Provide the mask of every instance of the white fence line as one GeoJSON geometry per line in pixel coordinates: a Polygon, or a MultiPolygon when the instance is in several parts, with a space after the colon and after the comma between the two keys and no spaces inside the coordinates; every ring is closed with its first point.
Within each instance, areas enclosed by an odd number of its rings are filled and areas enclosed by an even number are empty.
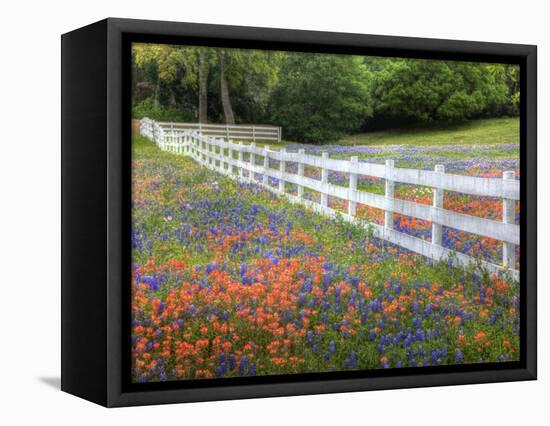
{"type": "Polygon", "coordinates": [[[515,279],[519,279],[519,271],[515,269],[515,248],[520,242],[520,228],[514,223],[515,213],[515,200],[519,200],[519,181],[515,179],[513,171],[504,172],[503,179],[485,178],[446,174],[442,165],[435,166],[435,172],[394,167],[393,160],[387,160],[385,165],[358,162],[357,157],[353,157],[349,160],[331,159],[324,152],[322,156],[306,155],[302,149],[297,153],[270,150],[268,146],[258,147],[253,143],[247,145],[203,135],[194,130],[174,131],[148,119],[141,119],[140,133],[153,140],[163,150],[190,156],[204,166],[243,181],[255,182],[270,190],[295,202],[304,204],[316,211],[332,216],[339,215],[348,221],[357,221],[355,216],[357,203],[385,210],[384,225],[368,224],[378,237],[435,260],[447,258],[459,265],[480,264],[491,272],[509,271],[515,279]],[[442,246],[443,226],[503,241],[503,259],[501,265],[486,262],[446,248],[442,246]],[[502,222],[445,210],[443,204],[445,190],[475,195],[503,198],[503,218],[502,222]],[[432,242],[393,230],[394,213],[432,222],[432,242]],[[431,186],[434,192],[433,206],[394,198],[394,182],[431,186]],[[357,175],[367,175],[385,179],[385,195],[357,190],[357,175]],[[328,182],[328,171],[349,173],[349,186],[345,187],[328,182]],[[343,214],[328,207],[328,195],[348,201],[348,212],[343,214]],[[304,165],[321,168],[321,180],[304,176],[304,165]],[[304,199],[304,187],[322,194],[320,204],[304,199]],[[288,173],[285,168],[289,162],[298,164],[298,174],[288,173]],[[286,183],[296,184],[297,196],[286,193],[286,183]],[[279,170],[269,168],[269,159],[279,161],[279,170]],[[268,184],[268,177],[278,179],[279,185],[275,188],[268,184]],[[257,156],[262,157],[263,165],[256,164],[257,156]],[[250,154],[249,161],[244,160],[244,153],[250,154]],[[262,176],[261,182],[255,179],[256,173],[262,176]],[[248,171],[248,178],[244,177],[244,170],[248,171]]]}
{"type": "Polygon", "coordinates": [[[182,134],[189,130],[195,130],[206,136],[222,137],[226,139],[243,139],[255,141],[273,141],[280,142],[282,134],[281,127],[264,125],[233,125],[219,124],[197,123],[165,122],[156,122],[160,127],[167,131],[173,132],[177,135],[182,134]]]}

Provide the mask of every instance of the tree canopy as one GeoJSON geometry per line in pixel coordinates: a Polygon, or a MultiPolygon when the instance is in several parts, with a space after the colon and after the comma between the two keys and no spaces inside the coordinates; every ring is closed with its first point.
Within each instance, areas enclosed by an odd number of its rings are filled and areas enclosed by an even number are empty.
{"type": "Polygon", "coordinates": [[[372,114],[372,107],[369,94],[367,69],[361,57],[311,54],[290,54],[286,58],[280,72],[279,83],[273,92],[270,106],[271,118],[275,123],[284,123],[285,134],[287,138],[308,142],[326,142],[335,140],[347,133],[355,131],[360,128],[364,120],[372,114]]]}
{"type": "Polygon", "coordinates": [[[162,120],[226,123],[269,124],[281,126],[286,139],[312,143],[337,141],[341,136],[363,130],[421,122],[457,121],[480,117],[493,117],[519,114],[519,67],[512,65],[451,61],[290,52],[147,44],[134,44],[132,51],[132,92],[133,115],[137,118],[144,116],[162,120]]]}
{"type": "Polygon", "coordinates": [[[505,79],[494,70],[500,67],[493,64],[473,63],[446,61],[407,59],[383,59],[376,70],[371,73],[371,83],[374,107],[378,116],[395,120],[414,121],[461,120],[487,114],[495,114],[507,101],[508,89],[505,79]]]}

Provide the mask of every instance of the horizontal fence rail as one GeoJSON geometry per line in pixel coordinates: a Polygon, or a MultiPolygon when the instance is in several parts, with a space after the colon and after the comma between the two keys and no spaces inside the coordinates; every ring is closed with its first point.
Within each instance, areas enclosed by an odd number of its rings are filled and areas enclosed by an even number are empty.
{"type": "Polygon", "coordinates": [[[280,142],[282,134],[281,127],[262,125],[235,125],[196,123],[157,122],[160,127],[174,134],[184,133],[190,130],[194,130],[205,136],[210,136],[219,138],[248,140],[257,141],[269,141],[280,142]]]}
{"type": "Polygon", "coordinates": [[[277,151],[251,144],[235,143],[230,140],[205,135],[195,130],[174,130],[148,119],[141,119],[140,133],[151,139],[163,150],[189,156],[204,166],[243,181],[255,182],[293,202],[304,204],[317,212],[331,216],[339,215],[349,221],[356,221],[356,208],[358,203],[386,211],[384,225],[369,223],[376,236],[397,245],[435,260],[448,259],[458,265],[480,264],[491,272],[509,271],[515,279],[519,279],[519,271],[515,269],[515,247],[520,244],[520,228],[514,223],[515,213],[515,202],[520,196],[519,181],[515,179],[514,172],[505,171],[502,178],[483,178],[446,174],[443,166],[436,166],[434,172],[394,167],[393,160],[387,160],[385,164],[364,163],[352,156],[350,160],[330,159],[327,152],[321,156],[309,155],[302,150],[297,153],[286,152],[283,148],[277,151]],[[503,255],[502,264],[494,264],[442,247],[443,226],[498,240],[503,243],[503,255]],[[443,209],[444,190],[468,194],[501,198],[503,203],[503,221],[496,221],[443,209]],[[394,213],[432,222],[431,242],[392,229],[394,213]],[[395,182],[433,187],[433,205],[428,205],[394,198],[394,186],[395,182]],[[380,195],[357,189],[357,178],[362,175],[385,179],[385,195],[380,195]],[[349,173],[349,187],[332,184],[328,181],[328,171],[349,173]],[[348,202],[348,213],[342,213],[328,207],[328,196],[339,198],[348,202]],[[304,176],[304,166],[311,166],[321,170],[321,180],[304,176]],[[304,199],[304,188],[319,192],[321,196],[320,203],[304,199]],[[298,163],[298,174],[286,172],[287,163],[298,163]],[[288,194],[285,189],[286,183],[297,185],[297,195],[288,194]],[[279,170],[270,168],[269,159],[279,161],[279,170]],[[278,179],[278,186],[274,187],[269,184],[269,178],[278,179]],[[256,164],[260,157],[264,160],[262,165],[256,164]],[[255,175],[262,175],[262,180],[258,181],[255,175]],[[250,154],[246,162],[243,154],[250,154]]]}

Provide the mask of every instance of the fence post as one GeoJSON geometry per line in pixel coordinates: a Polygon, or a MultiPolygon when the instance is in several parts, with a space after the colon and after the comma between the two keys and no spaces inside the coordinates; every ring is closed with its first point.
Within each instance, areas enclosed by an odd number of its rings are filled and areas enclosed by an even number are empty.
{"type": "Polygon", "coordinates": [[[225,172],[226,168],[226,164],[224,160],[225,158],[225,150],[223,137],[218,139],[217,138],[217,142],[219,150],[219,158],[220,156],[219,163],[219,170],[223,173],[225,172]]]}
{"type": "MultiPolygon", "coordinates": [[[[503,242],[503,265],[511,269],[515,269],[516,258],[515,257],[515,244],[507,242],[503,242]]],[[[502,218],[504,223],[515,223],[515,201],[511,199],[507,199],[503,198],[503,211],[502,218]]],[[[515,171],[504,171],[503,174],[503,180],[515,180],[515,171]]]]}
{"type": "MultiPolygon", "coordinates": [[[[301,182],[304,175],[304,163],[302,162],[303,158],[302,158],[305,154],[305,149],[299,149],[298,154],[299,154],[298,165],[298,170],[299,182],[301,182]]],[[[304,187],[301,185],[297,185],[297,197],[302,200],[304,192],[304,187]]]]}
{"type": "MultiPolygon", "coordinates": [[[[221,150],[218,144],[218,140],[216,138],[212,138],[212,146],[214,150],[214,151],[212,154],[212,158],[214,169],[216,169],[216,161],[218,161],[216,158],[217,154],[218,156],[218,150],[220,155],[221,155],[221,150]]],[[[220,160],[220,170],[222,165],[221,157],[220,160]]]]}
{"type": "Polygon", "coordinates": [[[169,135],[169,151],[174,152],[175,145],[174,144],[174,138],[173,131],[171,128],[169,135]]]}
{"type": "Polygon", "coordinates": [[[194,154],[198,161],[202,164],[203,162],[203,144],[201,140],[198,137],[195,131],[193,131],[192,135],[194,154]]]}
{"type": "Polygon", "coordinates": [[[234,154],[233,155],[232,141],[230,140],[228,140],[228,154],[229,158],[228,167],[228,171],[230,175],[233,175],[233,163],[232,165],[234,154]]]}
{"type": "Polygon", "coordinates": [[[210,159],[210,166],[215,169],[216,163],[215,157],[214,157],[216,153],[215,139],[206,138],[207,143],[210,144],[210,155],[209,153],[210,159]]]}
{"type": "Polygon", "coordinates": [[[351,158],[349,176],[349,184],[348,207],[348,216],[356,216],[356,202],[351,200],[351,199],[355,200],[357,185],[358,176],[356,172],[357,172],[358,158],[357,156],[352,156],[351,158]]]}
{"type": "Polygon", "coordinates": [[[323,152],[322,155],[321,179],[322,188],[321,197],[321,205],[324,207],[328,207],[328,170],[326,167],[326,161],[328,158],[328,152],[323,152]]]}
{"type": "Polygon", "coordinates": [[[250,154],[250,159],[249,159],[251,167],[248,174],[248,178],[251,183],[254,182],[254,169],[256,164],[255,157],[255,153],[254,151],[256,147],[255,141],[250,144],[251,151],[250,154]]]}
{"type": "Polygon", "coordinates": [[[229,141],[229,125],[226,124],[226,137],[229,141]]]}
{"type": "Polygon", "coordinates": [[[170,122],[170,143],[172,148],[171,151],[174,152],[175,150],[175,144],[174,146],[175,140],[174,135],[173,122],[170,122]]]}
{"type": "Polygon", "coordinates": [[[218,153],[220,158],[219,163],[219,170],[223,173],[224,173],[226,169],[225,154],[225,149],[224,144],[223,146],[224,141],[223,137],[221,137],[217,139],[218,149],[219,149],[219,153],[218,153]]]}
{"type": "Polygon", "coordinates": [[[204,143],[198,136],[197,132],[195,131],[194,130],[193,134],[195,150],[195,153],[200,163],[204,165],[205,158],[204,151],[205,147],[204,143]]]}
{"type": "Polygon", "coordinates": [[[264,162],[263,166],[264,170],[263,177],[263,183],[264,187],[269,185],[267,171],[268,173],[269,165],[269,158],[268,154],[269,146],[265,144],[264,149],[264,162]]]}
{"type": "Polygon", "coordinates": [[[213,139],[205,138],[206,143],[209,145],[209,154],[210,166],[213,168],[215,168],[215,157],[214,159],[215,151],[215,139],[213,139]]]}
{"type": "MultiPolygon", "coordinates": [[[[432,244],[438,245],[442,245],[443,229],[442,225],[434,222],[432,222],[432,232],[431,234],[432,244]]],[[[444,205],[443,201],[444,199],[444,190],[440,188],[433,188],[433,207],[442,209],[444,205]]],[[[434,170],[436,174],[441,174],[445,173],[445,169],[444,165],[436,165],[434,170]]]]}
{"type": "Polygon", "coordinates": [[[194,130],[191,134],[193,153],[196,159],[202,164],[203,162],[203,154],[202,152],[203,148],[203,144],[201,140],[197,137],[197,133],[194,130]]]}
{"type": "MultiPolygon", "coordinates": [[[[394,195],[394,181],[388,178],[388,176],[391,176],[392,169],[394,168],[394,159],[389,159],[385,161],[386,168],[385,191],[385,196],[389,205],[391,199],[393,199],[394,195]]],[[[385,210],[385,220],[384,224],[385,228],[389,229],[393,229],[394,225],[394,218],[393,211],[389,210],[385,210]]]]}
{"type": "Polygon", "coordinates": [[[238,170],[239,178],[242,179],[243,177],[243,150],[242,152],[243,146],[242,141],[239,141],[238,144],[239,144],[238,159],[239,165],[238,170]]]}
{"type": "Polygon", "coordinates": [[[281,173],[281,176],[279,180],[279,191],[282,193],[286,192],[285,191],[285,183],[284,179],[282,175],[285,171],[286,167],[286,163],[283,158],[286,152],[285,146],[280,149],[281,160],[280,161],[280,165],[279,169],[281,173]]]}

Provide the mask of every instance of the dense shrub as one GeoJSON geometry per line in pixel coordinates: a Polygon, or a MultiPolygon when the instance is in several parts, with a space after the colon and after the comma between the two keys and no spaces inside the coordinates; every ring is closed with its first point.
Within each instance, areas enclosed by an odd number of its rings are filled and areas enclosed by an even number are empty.
{"type": "Polygon", "coordinates": [[[147,117],[155,120],[162,121],[196,122],[197,120],[194,111],[163,105],[154,102],[150,97],[138,103],[134,103],[132,106],[132,114],[133,118],[142,119],[140,118],[147,117]]]}
{"type": "Polygon", "coordinates": [[[402,122],[455,121],[490,115],[501,115],[507,100],[508,88],[504,79],[499,76],[494,65],[490,64],[407,59],[392,59],[379,59],[379,65],[371,74],[370,86],[374,103],[373,107],[377,117],[387,120],[397,120],[402,122]]]}

